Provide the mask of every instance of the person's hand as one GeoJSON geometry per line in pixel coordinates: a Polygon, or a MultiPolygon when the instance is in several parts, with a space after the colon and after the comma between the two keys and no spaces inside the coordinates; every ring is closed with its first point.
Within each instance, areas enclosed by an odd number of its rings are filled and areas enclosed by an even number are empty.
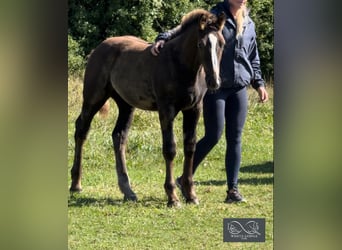
{"type": "Polygon", "coordinates": [[[268,98],[268,94],[265,88],[265,87],[262,86],[257,89],[257,90],[259,97],[260,102],[264,103],[264,102],[268,101],[269,97],[268,98]]]}
{"type": "Polygon", "coordinates": [[[155,56],[158,56],[159,52],[160,54],[160,49],[162,49],[165,43],[165,41],[164,40],[160,40],[158,41],[152,45],[151,50],[150,49],[151,53],[155,56]]]}

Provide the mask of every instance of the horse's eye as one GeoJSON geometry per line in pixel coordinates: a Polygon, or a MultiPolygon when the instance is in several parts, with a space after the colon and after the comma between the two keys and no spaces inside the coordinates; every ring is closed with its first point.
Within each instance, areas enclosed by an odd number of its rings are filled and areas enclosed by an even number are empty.
{"type": "Polygon", "coordinates": [[[204,43],[201,41],[199,42],[198,43],[198,48],[203,48],[204,47],[204,43]]]}

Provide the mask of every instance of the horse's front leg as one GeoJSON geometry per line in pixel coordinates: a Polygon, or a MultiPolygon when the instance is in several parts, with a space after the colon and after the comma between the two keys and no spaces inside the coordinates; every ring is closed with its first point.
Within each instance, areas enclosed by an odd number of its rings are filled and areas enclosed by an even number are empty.
{"type": "Polygon", "coordinates": [[[159,112],[159,117],[161,126],[162,134],[162,150],[166,165],[166,176],[164,186],[164,188],[168,197],[168,201],[167,205],[170,207],[180,207],[180,202],[177,195],[175,191],[176,188],[173,173],[173,169],[174,165],[173,161],[176,154],[176,144],[174,139],[173,124],[175,113],[171,111],[165,112],[159,112]]]}
{"type": "Polygon", "coordinates": [[[184,145],[184,160],[182,180],[181,187],[182,189],[182,193],[185,198],[187,203],[199,204],[194,188],[193,179],[193,166],[194,154],[196,146],[196,127],[199,119],[200,111],[200,107],[195,107],[195,108],[188,110],[183,111],[183,123],[184,145]]]}

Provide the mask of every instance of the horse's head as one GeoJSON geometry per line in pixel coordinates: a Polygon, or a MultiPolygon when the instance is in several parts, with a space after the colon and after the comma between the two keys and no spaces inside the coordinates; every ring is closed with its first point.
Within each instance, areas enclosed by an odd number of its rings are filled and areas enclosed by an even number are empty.
{"type": "Polygon", "coordinates": [[[225,41],[222,35],[222,30],[226,21],[226,17],[224,13],[221,13],[218,17],[212,14],[207,13],[201,16],[199,20],[199,33],[198,46],[200,58],[201,63],[204,68],[205,73],[205,77],[208,89],[214,90],[220,87],[221,80],[220,77],[220,65],[223,49],[224,49],[225,41]]]}

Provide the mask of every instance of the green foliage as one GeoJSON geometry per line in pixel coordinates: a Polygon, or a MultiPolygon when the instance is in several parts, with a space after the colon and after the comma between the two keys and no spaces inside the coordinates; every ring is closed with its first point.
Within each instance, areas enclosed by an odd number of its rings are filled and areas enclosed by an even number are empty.
{"type": "Polygon", "coordinates": [[[84,62],[83,55],[82,57],[83,52],[80,47],[77,41],[75,41],[69,34],[68,36],[68,75],[71,76],[80,76],[82,71],[84,68],[84,62]]]}
{"type": "Polygon", "coordinates": [[[185,14],[194,9],[200,7],[200,1],[181,0],[177,1],[164,2],[160,13],[157,19],[155,21],[154,19],[154,24],[153,28],[159,32],[157,33],[162,32],[168,30],[180,24],[181,19],[185,14]]]}
{"type": "MultiPolygon", "coordinates": [[[[68,24],[69,28],[68,32],[79,45],[82,51],[81,55],[84,57],[104,39],[111,36],[132,35],[140,37],[148,41],[153,42],[158,33],[172,28],[179,24],[183,15],[196,8],[203,8],[209,10],[219,0],[185,0],[173,1],[151,0],[129,0],[131,1],[119,0],[114,1],[106,0],[69,0],[68,18],[68,24]]],[[[260,0],[256,1],[250,0],[249,5],[251,9],[251,15],[256,24],[262,71],[267,81],[273,76],[273,0],[260,0]]]]}
{"type": "Polygon", "coordinates": [[[249,6],[251,10],[250,15],[254,22],[255,22],[256,28],[258,46],[261,63],[261,68],[266,80],[270,80],[273,76],[274,72],[273,64],[274,58],[274,52],[273,48],[274,40],[274,25],[273,0],[249,0],[249,6]]]}
{"type": "Polygon", "coordinates": [[[147,1],[137,0],[134,1],[126,1],[122,4],[119,5],[115,4],[110,5],[107,13],[109,22],[106,28],[106,32],[107,36],[129,35],[133,35],[138,36],[151,42],[158,33],[153,29],[153,22],[158,16],[162,7],[162,0],[151,0],[147,1]]]}
{"type": "MultiPolygon", "coordinates": [[[[76,40],[77,40],[81,47],[85,56],[99,43],[107,37],[105,31],[107,24],[106,13],[109,7],[109,0],[70,0],[68,7],[69,7],[68,12],[68,33],[76,40]]],[[[113,1],[116,3],[119,1],[113,1]]]]}

